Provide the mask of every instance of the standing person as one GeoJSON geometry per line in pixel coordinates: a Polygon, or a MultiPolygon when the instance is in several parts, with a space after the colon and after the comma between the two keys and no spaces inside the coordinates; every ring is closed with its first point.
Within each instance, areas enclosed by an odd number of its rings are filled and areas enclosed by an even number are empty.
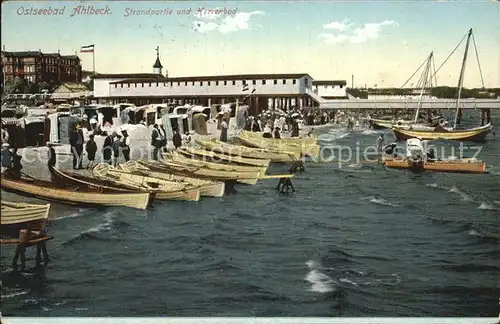
{"type": "Polygon", "coordinates": [[[80,124],[75,125],[75,129],[72,133],[70,137],[70,140],[71,150],[73,154],[73,169],[77,170],[82,168],[82,157],[84,141],[83,132],[82,132],[80,124]]]}
{"type": "Polygon", "coordinates": [[[165,129],[164,131],[163,125],[158,125],[158,131],[160,139],[160,154],[166,152],[167,143],[167,139],[165,129]]]}
{"type": "Polygon", "coordinates": [[[8,169],[11,167],[12,161],[12,154],[10,150],[10,145],[7,143],[2,143],[1,152],[1,173],[3,173],[8,169]]]}
{"type": "Polygon", "coordinates": [[[154,147],[153,152],[153,158],[154,160],[158,160],[159,158],[159,153],[161,146],[162,148],[162,143],[160,135],[159,126],[156,124],[154,124],[152,133],[151,134],[151,145],[154,147]]]}
{"type": "Polygon", "coordinates": [[[8,143],[9,141],[9,135],[8,131],[4,128],[1,128],[1,143],[8,143]]]}
{"type": "Polygon", "coordinates": [[[385,143],[384,134],[381,134],[377,139],[376,143],[377,147],[377,152],[379,156],[379,161],[382,156],[383,154],[383,149],[385,145],[385,143]]]}
{"type": "Polygon", "coordinates": [[[113,132],[112,135],[113,140],[112,144],[113,158],[112,166],[116,166],[120,155],[121,142],[120,138],[122,137],[115,132],[113,132]]]}
{"type": "Polygon", "coordinates": [[[12,156],[11,154],[12,163],[10,171],[12,175],[15,179],[20,179],[21,177],[21,170],[23,169],[21,161],[23,157],[17,154],[18,149],[14,147],[12,150],[12,156]]]}
{"type": "Polygon", "coordinates": [[[292,127],[291,137],[299,137],[299,126],[297,120],[298,119],[293,119],[291,129],[292,127]]]}
{"type": "Polygon", "coordinates": [[[95,157],[97,150],[97,145],[94,139],[94,135],[92,133],[89,137],[89,139],[86,144],[85,149],[87,153],[88,162],[87,169],[88,169],[92,168],[94,163],[95,157]]]}
{"type": "Polygon", "coordinates": [[[278,128],[277,126],[274,131],[274,138],[277,139],[281,139],[280,130],[279,126],[278,128]]]}
{"type": "Polygon", "coordinates": [[[181,136],[176,129],[174,129],[173,134],[173,138],[172,138],[175,149],[177,149],[182,146],[182,140],[181,136]]]}
{"type": "Polygon", "coordinates": [[[130,147],[131,141],[130,136],[129,136],[127,131],[126,130],[122,130],[122,136],[123,134],[121,145],[122,149],[122,153],[126,162],[128,162],[130,159],[130,147]]]}
{"type": "Polygon", "coordinates": [[[57,159],[55,150],[52,143],[51,142],[47,142],[46,145],[48,149],[48,160],[47,164],[49,168],[50,169],[55,167],[57,162],[57,159]]]}
{"type": "Polygon", "coordinates": [[[228,125],[225,118],[222,119],[221,128],[220,141],[223,142],[227,142],[228,140],[228,125]]]}
{"type": "Polygon", "coordinates": [[[105,131],[103,132],[103,136],[105,136],[105,140],[104,141],[102,150],[103,158],[103,162],[105,163],[112,164],[112,155],[113,151],[112,149],[113,139],[111,135],[107,135],[109,134],[105,131]]]}

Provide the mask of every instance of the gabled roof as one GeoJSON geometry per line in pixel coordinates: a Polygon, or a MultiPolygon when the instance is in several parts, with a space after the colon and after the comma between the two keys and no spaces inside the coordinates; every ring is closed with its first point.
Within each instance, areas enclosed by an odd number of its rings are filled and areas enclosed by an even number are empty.
{"type": "Polygon", "coordinates": [[[343,85],[343,86],[347,85],[347,82],[344,80],[313,80],[312,83],[314,85],[343,85]]]}
{"type": "Polygon", "coordinates": [[[172,77],[168,77],[166,81],[169,82],[174,82],[207,81],[223,81],[250,80],[254,80],[285,79],[297,79],[301,78],[305,76],[312,78],[309,74],[305,73],[293,73],[289,74],[243,74],[227,75],[205,76],[172,77]]]}
{"type": "Polygon", "coordinates": [[[146,78],[135,78],[120,80],[108,83],[111,84],[122,84],[141,83],[151,83],[162,82],[166,82],[166,78],[155,78],[150,77],[146,78]]]}
{"type": "Polygon", "coordinates": [[[97,74],[93,77],[96,79],[147,79],[151,78],[152,79],[165,79],[165,76],[159,74],[149,73],[122,73],[120,74],[97,74]]]}
{"type": "Polygon", "coordinates": [[[163,68],[163,67],[159,59],[159,58],[158,56],[153,66],[153,68],[161,68],[159,69],[163,68]]]}
{"type": "Polygon", "coordinates": [[[68,82],[60,85],[58,88],[63,87],[67,88],[70,92],[75,92],[88,91],[89,89],[84,83],[80,83],[68,82]]]}

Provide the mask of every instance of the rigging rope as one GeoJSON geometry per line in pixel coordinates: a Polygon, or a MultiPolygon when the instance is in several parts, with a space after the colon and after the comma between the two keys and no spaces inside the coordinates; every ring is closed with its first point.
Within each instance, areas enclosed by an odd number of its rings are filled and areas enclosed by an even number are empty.
{"type": "Polygon", "coordinates": [[[427,61],[427,57],[418,68],[410,77],[401,87],[402,88],[409,82],[422,67],[427,61]]]}
{"type": "Polygon", "coordinates": [[[479,58],[478,52],[475,40],[474,34],[472,34],[472,36],[475,52],[477,61],[480,74],[481,78],[482,86],[484,90],[485,88],[485,86],[482,71],[479,58]]]}
{"type": "Polygon", "coordinates": [[[432,77],[434,77],[437,73],[448,60],[454,53],[459,47],[466,37],[467,37],[468,33],[462,38],[462,39],[452,52],[449,55],[442,64],[441,64],[432,77]]]}
{"type": "Polygon", "coordinates": [[[432,62],[432,66],[433,74],[431,75],[431,79],[432,81],[432,76],[434,76],[434,86],[437,87],[437,77],[436,73],[437,73],[435,66],[435,61],[433,56],[432,62]]]}

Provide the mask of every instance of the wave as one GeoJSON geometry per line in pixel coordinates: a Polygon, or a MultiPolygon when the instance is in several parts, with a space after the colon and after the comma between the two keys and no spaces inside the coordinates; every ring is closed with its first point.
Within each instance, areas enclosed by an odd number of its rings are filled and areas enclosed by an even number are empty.
{"type": "Polygon", "coordinates": [[[63,219],[70,218],[80,217],[84,215],[84,213],[85,209],[78,209],[76,212],[66,215],[53,218],[51,219],[54,220],[59,220],[63,219]]]}
{"type": "Polygon", "coordinates": [[[311,284],[310,291],[321,293],[328,293],[336,291],[335,282],[332,278],[318,270],[319,264],[312,260],[305,262],[309,269],[308,273],[304,279],[311,284]]]}
{"type": "Polygon", "coordinates": [[[1,294],[1,298],[2,300],[5,299],[13,298],[19,296],[24,295],[29,293],[29,291],[16,291],[5,294],[1,294]]]}
{"type": "Polygon", "coordinates": [[[369,197],[362,198],[362,200],[368,200],[373,203],[386,206],[394,207],[398,207],[398,205],[396,204],[394,204],[388,201],[383,198],[377,198],[373,196],[369,196],[369,197]]]}
{"type": "Polygon", "coordinates": [[[473,201],[473,199],[467,194],[459,189],[458,187],[454,186],[447,190],[452,193],[455,193],[461,196],[463,201],[473,201]]]}
{"type": "Polygon", "coordinates": [[[367,129],[369,130],[365,130],[360,133],[363,135],[371,135],[378,134],[381,132],[374,130],[367,129]]]}
{"type": "Polygon", "coordinates": [[[485,202],[481,202],[481,203],[478,208],[478,209],[483,210],[498,210],[498,208],[497,208],[492,205],[485,202]]]}
{"type": "Polygon", "coordinates": [[[111,211],[104,214],[105,222],[101,223],[94,227],[92,227],[87,230],[80,233],[74,237],[63,243],[63,245],[71,244],[79,241],[92,239],[95,240],[101,240],[107,241],[112,239],[105,237],[99,235],[99,234],[108,232],[124,227],[131,225],[127,223],[116,219],[114,217],[117,212],[115,209],[115,211],[111,211]]]}

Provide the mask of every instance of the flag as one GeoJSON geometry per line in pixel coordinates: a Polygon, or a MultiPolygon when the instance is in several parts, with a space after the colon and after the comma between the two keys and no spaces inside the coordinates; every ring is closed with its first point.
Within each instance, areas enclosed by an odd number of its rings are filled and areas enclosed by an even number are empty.
{"type": "Polygon", "coordinates": [[[83,46],[82,46],[80,50],[81,53],[93,53],[94,51],[94,44],[91,45],[83,46]]]}
{"type": "Polygon", "coordinates": [[[241,91],[244,92],[244,91],[248,91],[249,89],[248,84],[245,84],[242,89],[241,91]]]}

